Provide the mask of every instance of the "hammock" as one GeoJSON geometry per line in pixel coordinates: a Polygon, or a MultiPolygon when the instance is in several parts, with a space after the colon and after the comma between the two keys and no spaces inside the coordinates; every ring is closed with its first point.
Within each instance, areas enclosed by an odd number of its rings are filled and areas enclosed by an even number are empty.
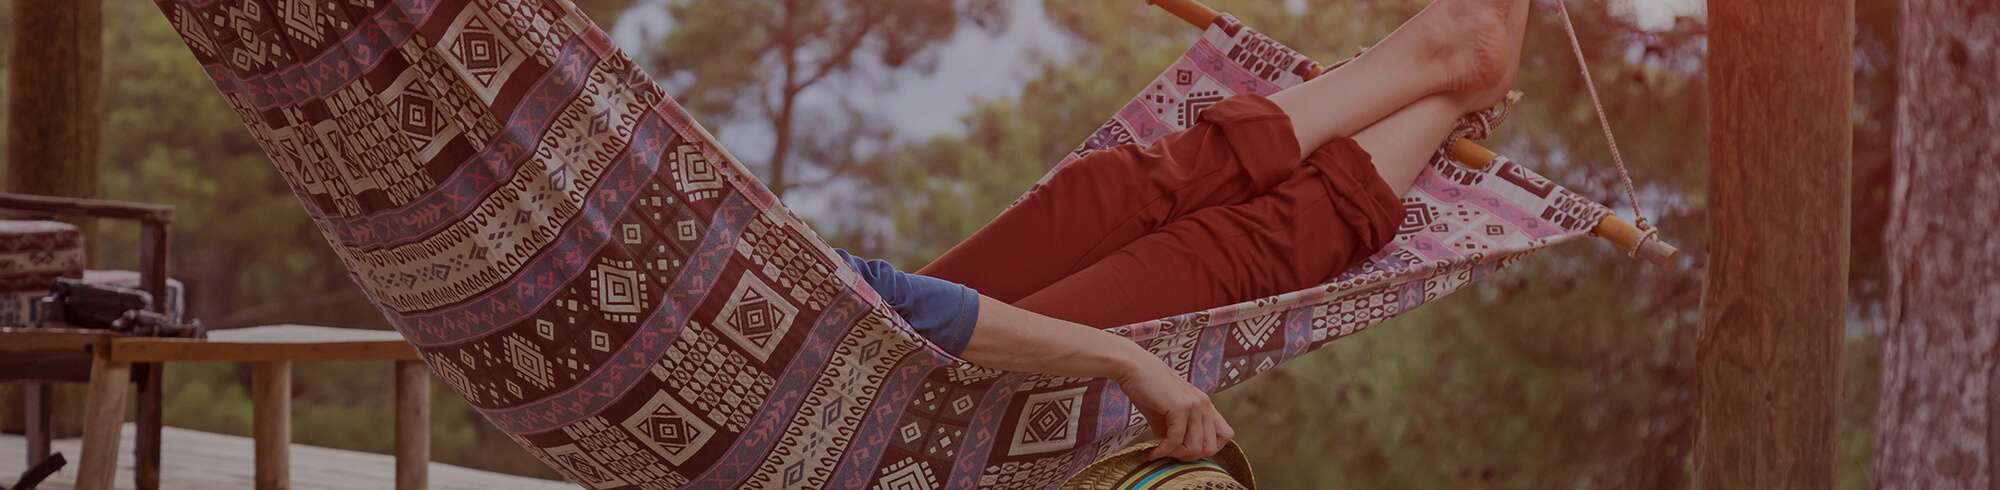
{"type": "MultiPolygon", "coordinates": [[[[1102,454],[1151,436],[1128,399],[1109,381],[995,371],[966,364],[919,337],[810,230],[567,0],[158,0],[159,5],[284,176],[362,289],[445,382],[532,454],[587,488],[1048,488],[1102,454]]],[[[1214,392],[1455,290],[1543,247],[1586,235],[1609,211],[1504,158],[1475,171],[1440,162],[1426,170],[1403,201],[1408,211],[1393,245],[1329,284],[1268,298],[1116,328],[1156,353],[1200,388],[1214,392]]],[[[1319,65],[1224,15],[1187,52],[1075,152],[1151,140],[1188,125],[1201,109],[1234,93],[1271,93],[1300,82],[1319,65]]]]}

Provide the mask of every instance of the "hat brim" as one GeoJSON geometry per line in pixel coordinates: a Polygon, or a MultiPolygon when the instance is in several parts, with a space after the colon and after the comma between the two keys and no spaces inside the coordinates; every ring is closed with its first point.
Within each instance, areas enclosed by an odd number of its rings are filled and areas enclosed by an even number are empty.
{"type": "MultiPolygon", "coordinates": [[[[1147,453],[1160,445],[1160,440],[1152,440],[1128,447],[1091,463],[1074,475],[1059,488],[1063,490],[1114,490],[1154,459],[1147,453]]],[[[1254,476],[1247,459],[1235,441],[1229,441],[1215,454],[1203,459],[1218,466],[1246,490],[1256,490],[1254,476]]]]}

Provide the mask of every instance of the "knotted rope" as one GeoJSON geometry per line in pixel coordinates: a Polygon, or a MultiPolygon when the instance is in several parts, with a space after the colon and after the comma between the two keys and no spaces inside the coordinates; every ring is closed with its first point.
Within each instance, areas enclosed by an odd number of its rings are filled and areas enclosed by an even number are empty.
{"type": "Polygon", "coordinates": [[[1657,239],[1658,230],[1649,223],[1640,208],[1635,189],[1626,166],[1623,161],[1585,59],[1569,15],[1562,1],[1557,0],[1558,11],[1579,66],[1599,122],[1613,156],[1620,178],[1636,217],[1634,224],[1642,233],[1641,237],[1633,243],[1629,256],[1636,257],[1647,242],[1657,239]]]}
{"type": "Polygon", "coordinates": [[[1466,114],[1457,121],[1434,157],[1434,161],[1448,161],[1454,148],[1463,140],[1485,140],[1492,136],[1496,128],[1510,116],[1512,108],[1523,96],[1523,92],[1510,90],[1500,104],[1492,108],[1466,114]]]}

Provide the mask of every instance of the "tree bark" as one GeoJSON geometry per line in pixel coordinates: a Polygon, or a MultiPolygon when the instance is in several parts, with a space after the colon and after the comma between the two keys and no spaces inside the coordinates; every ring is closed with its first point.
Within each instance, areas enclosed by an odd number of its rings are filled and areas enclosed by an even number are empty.
{"type": "Polygon", "coordinates": [[[2000,392],[1993,387],[2000,374],[1995,351],[2000,346],[2000,242],[1990,237],[1991,226],[2000,221],[2000,104],[2000,4],[1989,0],[1903,0],[1899,75],[1902,83],[1897,106],[1892,211],[1884,240],[1889,280],[1888,328],[1884,339],[1872,478],[1876,489],[1967,489],[2000,487],[1995,471],[2000,465],[2000,392]]]}
{"type": "Polygon", "coordinates": [[[1854,9],[1851,0],[1710,0],[1710,159],[1709,216],[1711,233],[1696,354],[1697,414],[1693,467],[1697,489],[1826,489],[1835,487],[1836,430],[1848,255],[1854,9]]]}
{"type": "MultiPolygon", "coordinates": [[[[6,157],[6,191],[11,192],[58,196],[93,198],[99,197],[98,173],[100,140],[102,52],[101,28],[103,15],[101,0],[28,1],[14,1],[8,76],[9,91],[6,157]]],[[[94,253],[97,240],[94,220],[74,221],[84,228],[86,246],[94,253]]]]}

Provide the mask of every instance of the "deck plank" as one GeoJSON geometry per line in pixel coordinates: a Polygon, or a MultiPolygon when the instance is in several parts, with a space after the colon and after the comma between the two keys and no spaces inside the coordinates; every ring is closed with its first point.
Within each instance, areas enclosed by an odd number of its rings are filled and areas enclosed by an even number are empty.
{"type": "MultiPolygon", "coordinates": [[[[165,427],[162,434],[163,445],[161,490],[253,488],[254,484],[253,441],[248,438],[165,427]]],[[[291,445],[291,488],[302,490],[370,490],[395,488],[394,456],[295,444],[291,445]]],[[[433,462],[429,468],[431,490],[494,490],[498,489],[571,490],[582,488],[573,484],[490,472],[433,462]]],[[[0,433],[0,486],[11,485],[24,469],[25,437],[0,433]]],[[[73,490],[80,453],[80,439],[60,439],[53,443],[53,451],[62,453],[70,463],[37,488],[47,490],[73,490]]],[[[114,489],[131,489],[134,460],[129,450],[120,450],[114,489]]],[[[127,422],[122,429],[122,448],[132,448],[135,426],[127,422]]]]}

